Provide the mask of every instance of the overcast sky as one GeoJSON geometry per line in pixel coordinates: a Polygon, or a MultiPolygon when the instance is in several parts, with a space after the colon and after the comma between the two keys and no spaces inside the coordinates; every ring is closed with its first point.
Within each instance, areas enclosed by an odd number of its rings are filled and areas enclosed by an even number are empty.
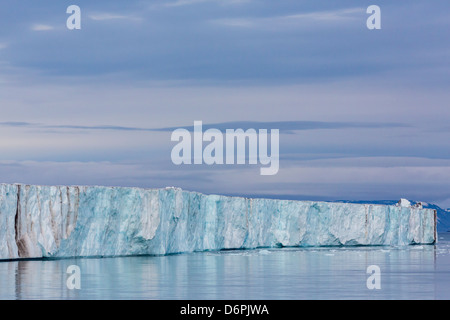
{"type": "Polygon", "coordinates": [[[376,1],[208,0],[108,1],[0,0],[0,182],[10,183],[155,187],[176,186],[189,190],[211,193],[321,200],[378,200],[406,198],[436,203],[450,208],[450,4],[449,0],[417,1],[376,1]],[[169,157],[174,143],[169,139],[172,128],[193,126],[194,119],[218,128],[280,128],[280,170],[276,176],[259,176],[259,166],[175,166],[169,157]],[[71,3],[81,7],[81,30],[68,30],[66,9],[71,3]],[[381,30],[368,30],[366,8],[374,3],[381,7],[381,30]]]}

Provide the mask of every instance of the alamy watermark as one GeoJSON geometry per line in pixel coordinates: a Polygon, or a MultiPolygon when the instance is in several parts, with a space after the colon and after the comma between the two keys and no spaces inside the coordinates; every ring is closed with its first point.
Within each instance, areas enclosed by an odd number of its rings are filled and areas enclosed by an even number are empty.
{"type": "Polygon", "coordinates": [[[236,164],[240,165],[245,164],[255,165],[259,163],[264,166],[260,168],[260,175],[276,175],[279,169],[279,129],[271,129],[270,132],[266,129],[261,129],[257,130],[251,128],[244,131],[243,129],[226,129],[224,133],[218,129],[210,128],[203,132],[203,126],[202,121],[194,121],[193,134],[188,130],[183,128],[179,128],[173,131],[171,137],[171,141],[179,142],[173,147],[171,154],[172,162],[176,165],[204,164],[211,165],[232,165],[236,164]],[[204,148],[204,142],[208,143],[204,148]],[[270,146],[270,155],[269,152],[269,144],[270,146]]]}
{"type": "Polygon", "coordinates": [[[66,281],[66,285],[69,290],[75,290],[73,289],[80,290],[81,288],[81,270],[79,266],[77,265],[70,265],[67,269],[66,273],[70,275],[67,279],[66,281]]]}
{"type": "Polygon", "coordinates": [[[66,13],[71,15],[67,18],[66,25],[67,29],[72,30],[80,30],[81,28],[81,10],[79,6],[75,5],[71,5],[67,8],[66,13]]]}
{"type": "MultiPolygon", "coordinates": [[[[370,5],[365,12],[370,15],[366,21],[366,25],[369,30],[377,30],[381,29],[381,10],[379,6],[375,5],[370,5]]],[[[66,13],[71,15],[67,19],[66,25],[69,30],[81,30],[81,8],[77,5],[71,5],[67,8],[66,13]]]]}
{"type": "Polygon", "coordinates": [[[381,289],[381,271],[379,266],[375,265],[370,265],[369,267],[368,265],[366,272],[370,275],[366,281],[366,285],[369,290],[372,290],[377,289],[377,290],[381,289]]]}
{"type": "Polygon", "coordinates": [[[367,28],[370,30],[377,30],[381,29],[381,10],[379,6],[375,5],[372,5],[367,8],[366,12],[367,14],[371,14],[368,18],[366,22],[367,28]]]}

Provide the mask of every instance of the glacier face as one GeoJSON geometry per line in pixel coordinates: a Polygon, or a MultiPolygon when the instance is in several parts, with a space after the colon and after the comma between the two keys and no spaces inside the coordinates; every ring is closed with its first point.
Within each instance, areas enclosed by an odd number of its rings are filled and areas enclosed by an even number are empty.
{"type": "Polygon", "coordinates": [[[20,258],[116,256],[154,254],[164,254],[211,250],[287,246],[383,245],[433,244],[436,239],[436,215],[434,210],[411,207],[342,203],[239,198],[216,195],[206,195],[174,188],[156,189],[145,189],[120,187],[54,186],[40,186],[1,184],[0,189],[0,259],[16,259],[20,258]]]}

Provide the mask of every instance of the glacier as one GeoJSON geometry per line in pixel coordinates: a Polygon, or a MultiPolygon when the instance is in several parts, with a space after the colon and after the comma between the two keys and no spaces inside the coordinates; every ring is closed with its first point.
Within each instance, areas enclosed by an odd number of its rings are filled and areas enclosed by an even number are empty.
{"type": "Polygon", "coordinates": [[[436,226],[437,220],[436,211],[416,206],[406,206],[264,199],[209,195],[174,188],[148,189],[124,187],[78,186],[45,186],[14,184],[0,184],[0,260],[35,258],[104,257],[138,255],[155,255],[229,249],[247,249],[267,247],[292,247],[376,245],[397,246],[416,244],[432,244],[437,241],[436,226]]]}

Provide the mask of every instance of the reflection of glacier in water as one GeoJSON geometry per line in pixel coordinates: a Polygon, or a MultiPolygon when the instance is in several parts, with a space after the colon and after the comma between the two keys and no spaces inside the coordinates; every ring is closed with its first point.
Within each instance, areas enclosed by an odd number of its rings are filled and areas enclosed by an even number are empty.
{"type": "Polygon", "coordinates": [[[379,247],[295,248],[209,252],[153,257],[130,257],[103,259],[84,259],[13,261],[0,263],[0,299],[7,299],[337,299],[450,299],[450,234],[440,234],[437,246],[379,247]],[[365,286],[368,275],[365,271],[369,265],[378,265],[381,270],[381,290],[370,290],[365,286]],[[69,290],[66,285],[68,265],[79,265],[81,269],[81,290],[69,290]]]}

